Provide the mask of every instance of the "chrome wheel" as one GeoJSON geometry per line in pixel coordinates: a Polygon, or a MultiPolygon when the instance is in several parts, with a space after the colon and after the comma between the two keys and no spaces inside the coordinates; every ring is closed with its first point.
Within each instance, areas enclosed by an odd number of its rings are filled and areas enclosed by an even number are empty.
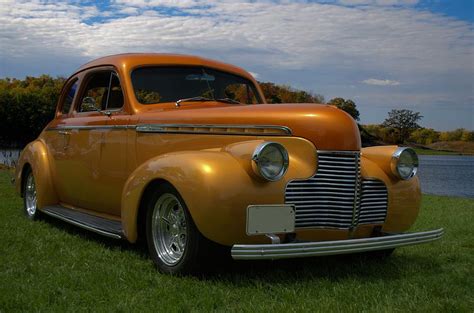
{"type": "Polygon", "coordinates": [[[30,172],[26,180],[24,194],[25,200],[25,204],[26,212],[29,217],[34,217],[36,212],[37,206],[37,198],[36,187],[34,177],[32,172],[30,172]]]}
{"type": "Polygon", "coordinates": [[[174,195],[170,193],[165,193],[159,197],[154,206],[151,223],[153,244],[160,260],[168,266],[175,266],[182,258],[186,248],[187,234],[187,223],[184,209],[178,198],[174,195]]]}

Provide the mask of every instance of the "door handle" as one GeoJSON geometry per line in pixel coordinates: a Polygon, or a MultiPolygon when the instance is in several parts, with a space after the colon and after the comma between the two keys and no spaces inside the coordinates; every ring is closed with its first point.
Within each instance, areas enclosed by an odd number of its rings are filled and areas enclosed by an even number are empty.
{"type": "Polygon", "coordinates": [[[69,135],[72,133],[68,131],[60,131],[57,133],[64,135],[69,135]]]}

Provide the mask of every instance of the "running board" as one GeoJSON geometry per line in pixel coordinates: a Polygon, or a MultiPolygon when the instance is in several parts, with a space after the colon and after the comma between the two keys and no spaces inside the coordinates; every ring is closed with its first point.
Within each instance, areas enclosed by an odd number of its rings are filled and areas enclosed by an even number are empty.
{"type": "Polygon", "coordinates": [[[95,216],[63,207],[64,206],[50,206],[46,207],[41,211],[48,215],[74,225],[96,233],[102,235],[112,238],[119,239],[123,238],[122,226],[121,222],[100,217],[95,216]]]}

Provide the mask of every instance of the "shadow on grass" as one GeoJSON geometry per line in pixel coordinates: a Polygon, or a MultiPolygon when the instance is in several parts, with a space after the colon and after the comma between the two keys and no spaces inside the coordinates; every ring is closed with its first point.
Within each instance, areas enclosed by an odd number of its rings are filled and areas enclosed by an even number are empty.
{"type": "Polygon", "coordinates": [[[45,214],[41,214],[40,220],[45,222],[58,229],[72,235],[78,236],[85,240],[92,242],[97,243],[101,245],[105,248],[113,250],[126,251],[133,251],[137,253],[140,257],[144,258],[148,258],[148,253],[146,247],[143,243],[133,244],[125,240],[119,240],[100,235],[90,231],[84,229],[61,220],[50,216],[45,214]]]}
{"type": "MultiPolygon", "coordinates": [[[[432,257],[419,254],[415,256],[411,255],[400,255],[400,251],[395,251],[393,255],[387,258],[380,258],[374,257],[369,254],[355,254],[279,260],[245,261],[235,261],[230,258],[230,249],[221,249],[216,256],[209,256],[208,264],[198,269],[198,273],[191,276],[200,281],[228,283],[237,286],[246,286],[258,283],[286,284],[294,282],[300,283],[305,281],[324,280],[335,282],[350,279],[356,279],[366,281],[376,281],[396,280],[413,274],[414,269],[422,269],[427,274],[437,274],[440,266],[432,257]]],[[[118,240],[105,237],[72,225],[60,220],[42,214],[42,220],[53,226],[70,234],[78,236],[85,240],[100,244],[106,249],[131,252],[144,259],[149,259],[146,243],[131,244],[124,240],[118,240]]],[[[157,275],[161,275],[157,270],[157,275]]]]}

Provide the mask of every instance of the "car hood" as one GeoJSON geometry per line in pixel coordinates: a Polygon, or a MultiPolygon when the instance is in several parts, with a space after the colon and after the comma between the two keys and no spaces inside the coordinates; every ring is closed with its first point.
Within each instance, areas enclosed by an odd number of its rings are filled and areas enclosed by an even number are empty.
{"type": "Polygon", "coordinates": [[[138,124],[181,124],[230,125],[266,125],[285,126],[291,129],[292,135],[308,139],[320,150],[360,150],[361,144],[360,136],[357,124],[352,117],[343,111],[329,105],[315,104],[269,104],[247,105],[232,105],[222,104],[204,105],[195,103],[195,105],[188,105],[177,108],[159,109],[148,109],[140,114],[138,124]]]}

